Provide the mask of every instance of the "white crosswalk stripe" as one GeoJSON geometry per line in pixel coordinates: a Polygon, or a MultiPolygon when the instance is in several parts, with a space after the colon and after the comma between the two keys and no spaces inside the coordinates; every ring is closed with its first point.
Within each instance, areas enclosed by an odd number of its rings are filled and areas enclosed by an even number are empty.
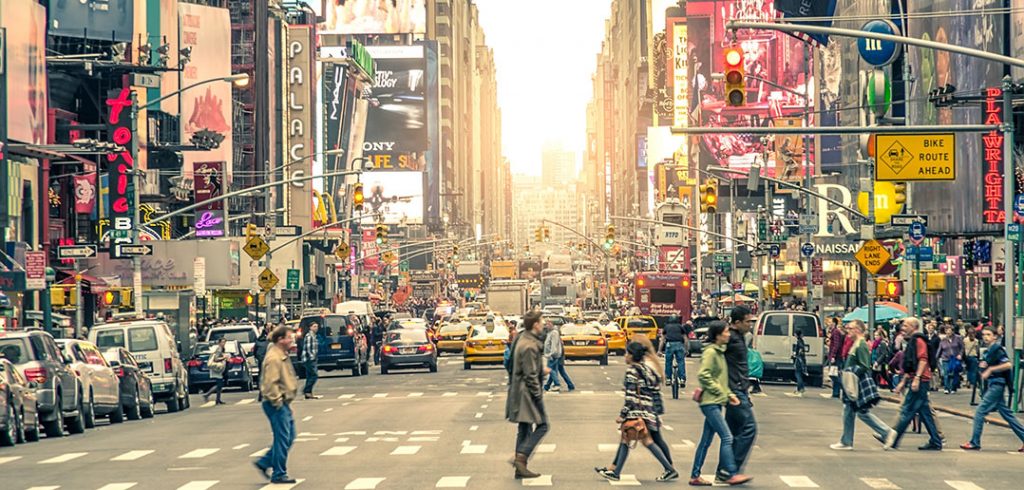
{"type": "Polygon", "coordinates": [[[422,446],[416,445],[410,445],[406,446],[399,446],[392,451],[389,455],[414,455],[418,453],[422,446]]]}
{"type": "Polygon", "coordinates": [[[251,445],[247,443],[244,443],[242,444],[237,445],[231,448],[234,450],[238,450],[243,449],[251,445]]]}
{"type": "Polygon", "coordinates": [[[819,488],[819,485],[806,476],[800,475],[780,475],[779,478],[788,486],[792,488],[819,488]]]}
{"type": "Polygon", "coordinates": [[[39,462],[39,464],[54,464],[61,463],[73,460],[84,456],[88,454],[87,452],[74,452],[70,453],[66,453],[59,456],[53,457],[39,462]]]}
{"type": "Polygon", "coordinates": [[[56,490],[60,488],[60,486],[34,486],[36,487],[31,487],[25,490],[56,490]]]}
{"type": "Polygon", "coordinates": [[[972,482],[966,481],[946,480],[945,483],[952,488],[956,490],[984,490],[983,488],[977,485],[972,482]]]}
{"type": "Polygon", "coordinates": [[[221,448],[200,448],[189,452],[182,455],[177,458],[179,459],[200,459],[218,452],[221,448]]]}
{"type": "Polygon", "coordinates": [[[901,490],[901,487],[900,487],[889,480],[885,478],[860,478],[860,480],[870,487],[874,489],[881,490],[901,490]]]}
{"type": "Polygon", "coordinates": [[[407,397],[421,397],[425,394],[421,392],[412,392],[407,395],[407,397]]]}
{"type": "Polygon", "coordinates": [[[22,458],[21,456],[6,456],[4,457],[0,457],[0,465],[10,462],[15,461],[22,458]]]}
{"type": "Polygon", "coordinates": [[[177,488],[177,490],[207,490],[215,485],[220,482],[217,480],[203,480],[201,481],[192,481],[185,484],[177,488]]]}
{"type": "Polygon", "coordinates": [[[384,398],[388,397],[389,394],[387,393],[377,393],[373,395],[372,394],[372,398],[384,398]]]}
{"type": "Polygon", "coordinates": [[[249,455],[251,457],[261,457],[265,455],[269,450],[269,448],[263,448],[249,455]]]}
{"type": "Polygon", "coordinates": [[[320,452],[320,456],[343,456],[351,452],[357,448],[354,446],[335,446],[321,453],[320,452]]]}
{"type": "Polygon", "coordinates": [[[468,484],[470,477],[468,476],[446,476],[440,478],[434,488],[465,488],[468,484]]]}
{"type": "Polygon", "coordinates": [[[635,475],[631,474],[622,474],[619,481],[608,481],[613,486],[640,486],[641,484],[637,479],[635,475]]]}
{"type": "Polygon", "coordinates": [[[486,445],[481,445],[467,444],[462,447],[460,454],[485,454],[488,446],[486,445]]]}
{"type": "Polygon", "coordinates": [[[458,392],[446,392],[442,394],[442,397],[453,397],[458,395],[458,392]]]}
{"type": "Polygon", "coordinates": [[[542,475],[538,477],[530,479],[525,479],[521,480],[523,486],[552,486],[552,475],[542,475]]]}
{"type": "Polygon", "coordinates": [[[98,488],[97,490],[126,490],[136,486],[138,482],[124,482],[122,483],[111,483],[98,488]]]}
{"type": "Polygon", "coordinates": [[[212,407],[216,405],[216,401],[214,400],[210,400],[212,401],[208,401],[201,405],[200,404],[200,408],[208,408],[212,407]]]}
{"type": "Polygon", "coordinates": [[[374,490],[379,484],[385,480],[385,478],[357,478],[344,487],[345,490],[374,490]]]}
{"type": "Polygon", "coordinates": [[[343,394],[339,396],[338,395],[338,399],[351,399],[355,397],[355,394],[343,394]]]}
{"type": "Polygon", "coordinates": [[[153,453],[155,450],[133,450],[122,454],[115,457],[110,460],[112,461],[134,461],[153,453]]]}
{"type": "Polygon", "coordinates": [[[536,448],[536,453],[553,453],[556,448],[556,444],[539,444],[536,448]]]}
{"type": "Polygon", "coordinates": [[[598,451],[601,452],[613,452],[617,450],[618,446],[618,444],[598,444],[598,451]]]}
{"type": "Polygon", "coordinates": [[[246,399],[241,400],[238,402],[234,404],[236,405],[245,405],[254,403],[256,400],[252,398],[248,398],[246,399]]]}
{"type": "Polygon", "coordinates": [[[262,490],[288,490],[304,482],[306,479],[296,479],[296,483],[292,484],[279,484],[271,483],[264,486],[259,489],[262,490]]]}

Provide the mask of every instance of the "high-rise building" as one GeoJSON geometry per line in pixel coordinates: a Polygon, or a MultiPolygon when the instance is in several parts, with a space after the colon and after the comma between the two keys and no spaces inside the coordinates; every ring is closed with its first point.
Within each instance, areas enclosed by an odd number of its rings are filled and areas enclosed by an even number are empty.
{"type": "Polygon", "coordinates": [[[564,245],[571,241],[580,241],[580,236],[557,225],[547,225],[550,230],[550,241],[536,247],[534,231],[548,220],[572,229],[578,229],[579,220],[575,184],[554,187],[540,177],[528,175],[517,174],[512,176],[513,182],[513,198],[515,205],[512,213],[515,244],[521,248],[528,244],[537,249],[555,249],[564,245]]]}
{"type": "Polygon", "coordinates": [[[547,142],[542,149],[542,180],[546,185],[556,187],[573,183],[576,179],[576,157],[575,153],[564,148],[563,144],[556,142],[547,142]]]}

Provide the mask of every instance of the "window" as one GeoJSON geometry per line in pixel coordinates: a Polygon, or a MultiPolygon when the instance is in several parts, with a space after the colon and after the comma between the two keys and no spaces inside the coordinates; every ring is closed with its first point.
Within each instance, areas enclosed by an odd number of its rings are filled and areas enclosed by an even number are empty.
{"type": "Polygon", "coordinates": [[[798,315],[793,316],[793,334],[794,336],[797,330],[801,330],[804,337],[811,337],[815,338],[819,337],[819,333],[816,319],[808,316],[798,315]]]}
{"type": "Polygon", "coordinates": [[[426,332],[423,330],[397,330],[399,331],[389,332],[385,340],[385,343],[427,343],[426,332]]]}
{"type": "Polygon", "coordinates": [[[510,334],[506,327],[502,326],[482,326],[480,327],[474,327],[474,328],[470,337],[476,339],[507,339],[510,334]]]}
{"type": "Polygon", "coordinates": [[[0,357],[4,357],[13,364],[22,364],[32,360],[28,354],[28,343],[23,339],[11,338],[13,339],[4,339],[0,340],[0,357]]]}
{"type": "Polygon", "coordinates": [[[766,319],[761,334],[768,336],[787,336],[788,334],[789,315],[769,315],[766,319]]]}
{"type": "Polygon", "coordinates": [[[148,351],[153,351],[159,349],[156,334],[154,327],[136,327],[129,329],[129,345],[128,349],[133,352],[148,351]]]}
{"type": "Polygon", "coordinates": [[[80,346],[85,358],[85,362],[95,365],[104,366],[108,366],[108,364],[101,354],[98,350],[90,346],[80,346]]]}
{"type": "Polygon", "coordinates": [[[650,303],[665,303],[674,304],[676,300],[676,289],[651,289],[650,303]]]}
{"type": "Polygon", "coordinates": [[[214,342],[223,338],[227,340],[236,340],[240,342],[247,343],[256,341],[256,333],[252,329],[238,330],[215,330],[210,331],[209,337],[209,341],[214,342]]]}
{"type": "Polygon", "coordinates": [[[570,325],[566,325],[561,328],[561,336],[580,335],[601,336],[601,333],[597,327],[590,325],[585,325],[574,324],[570,325]]]}
{"type": "Polygon", "coordinates": [[[125,347],[125,340],[124,331],[120,330],[107,330],[98,332],[96,339],[97,346],[103,349],[118,347],[125,347]]]}
{"type": "Polygon", "coordinates": [[[84,363],[88,361],[87,360],[85,355],[79,346],[74,344],[69,344],[67,349],[69,356],[75,361],[84,363]]]}
{"type": "Polygon", "coordinates": [[[549,292],[550,296],[565,296],[567,293],[567,286],[551,286],[549,292]]]}

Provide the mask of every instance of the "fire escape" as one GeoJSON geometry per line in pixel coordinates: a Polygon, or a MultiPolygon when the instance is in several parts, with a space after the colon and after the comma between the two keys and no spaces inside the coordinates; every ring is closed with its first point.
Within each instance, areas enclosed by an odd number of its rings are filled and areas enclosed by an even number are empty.
{"type": "MultiPolygon", "coordinates": [[[[263,182],[256,173],[255,153],[256,139],[255,101],[256,91],[251,88],[237,88],[233,89],[233,147],[234,175],[231,189],[240,189],[253,186],[263,182]]],[[[247,73],[255,80],[255,25],[254,2],[250,0],[229,0],[228,5],[230,12],[232,35],[232,50],[231,55],[232,73],[247,73]]],[[[255,197],[250,195],[233,198],[229,202],[229,208],[235,215],[255,212],[255,197]]],[[[240,222],[231,228],[237,234],[235,227],[240,227],[244,224],[240,222]]]]}

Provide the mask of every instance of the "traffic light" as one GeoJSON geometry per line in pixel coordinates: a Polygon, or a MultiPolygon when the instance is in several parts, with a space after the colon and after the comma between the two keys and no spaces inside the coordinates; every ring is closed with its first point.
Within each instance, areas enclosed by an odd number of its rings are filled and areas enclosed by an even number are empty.
{"type": "Polygon", "coordinates": [[[375,241],[377,245],[382,245],[385,241],[385,228],[383,224],[377,224],[375,230],[375,241]]]}
{"type": "Polygon", "coordinates": [[[544,241],[550,241],[550,228],[546,227],[543,227],[543,235],[544,241]]]}
{"type": "Polygon", "coordinates": [[[251,294],[247,293],[245,297],[245,302],[246,306],[252,306],[254,302],[254,296],[251,294]]]}
{"type": "Polygon", "coordinates": [[[459,252],[459,247],[458,245],[454,245],[453,248],[453,254],[457,255],[459,252]]]}
{"type": "Polygon", "coordinates": [[[109,290],[104,293],[102,298],[103,306],[107,307],[114,306],[119,302],[120,296],[119,294],[116,294],[112,291],[109,290]]]}
{"type": "Polygon", "coordinates": [[[727,105],[735,107],[744,106],[747,98],[746,92],[744,62],[744,55],[742,49],[736,46],[732,46],[724,49],[725,83],[725,96],[727,105]]]}
{"type": "Polygon", "coordinates": [[[876,296],[887,298],[898,298],[902,296],[903,290],[903,286],[902,281],[892,278],[884,278],[882,279],[877,279],[876,286],[876,296]]]}
{"type": "Polygon", "coordinates": [[[542,227],[538,227],[535,231],[535,236],[536,242],[540,243],[541,242],[543,241],[543,231],[542,227]]]}
{"type": "Polygon", "coordinates": [[[387,225],[381,225],[383,230],[382,242],[383,244],[387,244],[389,239],[388,235],[389,233],[389,226],[387,225]]]}
{"type": "Polygon", "coordinates": [[[894,182],[894,199],[897,205],[901,206],[906,203],[907,194],[907,184],[904,182],[894,182]]]}
{"type": "Polygon", "coordinates": [[[358,212],[362,212],[364,207],[364,202],[363,183],[355,183],[353,191],[353,201],[354,211],[358,212]]]}
{"type": "Polygon", "coordinates": [[[257,230],[258,230],[257,226],[253,223],[248,223],[245,228],[245,234],[247,238],[251,238],[257,235],[257,230]]]}
{"type": "Polygon", "coordinates": [[[614,246],[615,240],[615,227],[612,225],[608,225],[606,234],[605,238],[604,247],[606,249],[610,249],[614,246]]]}
{"type": "Polygon", "coordinates": [[[681,287],[684,288],[689,288],[690,286],[690,277],[688,276],[683,276],[681,283],[681,287]]]}
{"type": "Polygon", "coordinates": [[[703,184],[699,186],[700,202],[700,208],[701,212],[711,214],[715,213],[717,209],[718,195],[718,184],[717,179],[709,179],[703,184]]]}

